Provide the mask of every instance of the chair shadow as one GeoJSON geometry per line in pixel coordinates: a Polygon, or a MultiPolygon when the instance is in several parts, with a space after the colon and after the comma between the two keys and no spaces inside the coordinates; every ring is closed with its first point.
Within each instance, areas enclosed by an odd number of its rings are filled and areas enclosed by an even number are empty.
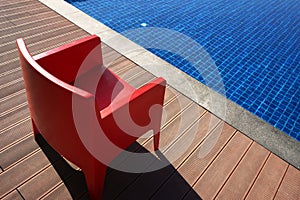
{"type": "MultiPolygon", "coordinates": [[[[197,200],[202,199],[198,195],[170,163],[167,166],[152,172],[140,173],[131,173],[118,170],[111,168],[107,169],[103,199],[149,199],[150,197],[153,199],[170,199],[174,200],[186,198],[186,199],[197,200]],[[168,180],[158,192],[155,191],[160,188],[160,183],[162,183],[166,180],[168,180]],[[138,179],[136,178],[142,175],[142,178],[138,179]],[[123,192],[121,196],[117,196],[122,192],[123,192]],[[155,196],[150,196],[155,192],[155,196]],[[134,186],[130,184],[134,182],[134,186]],[[125,184],[128,187],[124,187],[125,184]],[[126,194],[124,198],[124,193],[126,194]]],[[[84,175],[82,171],[74,169],[70,164],[47,143],[43,136],[39,134],[35,139],[38,144],[62,180],[73,199],[88,199],[88,193],[84,175]]],[[[144,148],[139,143],[135,142],[126,151],[133,151],[139,148],[138,152],[149,152],[144,148]]],[[[153,156],[152,160],[159,162],[162,160],[166,161],[166,159],[162,153],[158,153],[158,157],[153,156]]],[[[139,164],[135,160],[133,164],[139,164]]],[[[131,160],[126,162],[132,162],[131,160]]]]}

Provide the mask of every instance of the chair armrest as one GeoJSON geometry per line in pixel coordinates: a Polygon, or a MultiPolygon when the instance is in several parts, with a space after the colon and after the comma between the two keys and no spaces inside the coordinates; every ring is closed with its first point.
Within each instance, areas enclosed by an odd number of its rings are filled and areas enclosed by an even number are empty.
{"type": "MultiPolygon", "coordinates": [[[[146,107],[151,106],[155,104],[161,104],[161,106],[163,102],[165,89],[166,85],[166,81],[162,78],[160,77],[146,84],[135,91],[130,97],[126,98],[125,97],[116,102],[114,102],[110,105],[100,111],[100,115],[103,120],[105,118],[122,108],[129,104],[130,113],[141,113],[141,110],[138,110],[134,111],[134,107],[135,109],[139,109],[142,107],[146,107]],[[133,105],[135,106],[130,106],[133,105]]],[[[145,120],[143,118],[142,120],[137,117],[134,117],[134,121],[138,124],[143,125],[145,124],[145,120]]],[[[148,112],[147,107],[145,110],[148,112]]],[[[149,121],[150,119],[146,120],[149,121]]]]}

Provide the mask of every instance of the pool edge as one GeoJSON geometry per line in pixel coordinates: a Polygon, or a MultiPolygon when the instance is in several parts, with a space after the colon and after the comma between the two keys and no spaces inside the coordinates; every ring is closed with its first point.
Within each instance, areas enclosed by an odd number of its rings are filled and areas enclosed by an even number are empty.
{"type": "Polygon", "coordinates": [[[235,103],[212,90],[165,61],[111,29],[103,24],[92,18],[63,0],[38,0],[42,3],[91,34],[95,34],[101,37],[102,41],[114,49],[140,66],[156,76],[161,76],[162,65],[164,70],[164,75],[169,74],[169,76],[164,77],[169,85],[173,87],[183,94],[235,128],[283,159],[300,170],[300,147],[299,142],[243,108],[235,103]],[[178,80],[187,80],[188,84],[181,82],[179,84],[178,80]],[[221,108],[225,105],[226,111],[221,108]],[[208,101],[208,99],[215,99],[212,101],[208,101]],[[194,91],[199,95],[195,96],[194,91]],[[192,86],[193,91],[189,90],[192,86]]]}

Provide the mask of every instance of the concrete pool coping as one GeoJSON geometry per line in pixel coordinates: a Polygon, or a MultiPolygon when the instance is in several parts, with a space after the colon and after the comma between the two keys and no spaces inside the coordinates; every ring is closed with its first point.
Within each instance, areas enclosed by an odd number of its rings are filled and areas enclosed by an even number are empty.
{"type": "Polygon", "coordinates": [[[300,170],[300,147],[299,142],[289,136],[230,100],[209,88],[152,53],[123,36],[74,7],[63,0],[38,0],[89,33],[98,35],[103,42],[134,62],[138,65],[156,76],[163,76],[166,80],[168,84],[189,98],[215,115],[252,139],[300,170]]]}

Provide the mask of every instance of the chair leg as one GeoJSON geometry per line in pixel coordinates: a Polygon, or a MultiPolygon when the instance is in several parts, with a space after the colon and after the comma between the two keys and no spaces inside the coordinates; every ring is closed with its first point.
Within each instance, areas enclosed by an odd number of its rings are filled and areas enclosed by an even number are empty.
{"type": "Polygon", "coordinates": [[[107,166],[104,165],[100,163],[98,163],[93,166],[91,166],[92,164],[83,170],[83,172],[85,176],[88,189],[89,196],[91,200],[101,200],[102,198],[103,191],[104,187],[105,178],[107,166]]]}
{"type": "Polygon", "coordinates": [[[40,134],[39,130],[37,128],[34,121],[31,119],[33,131],[34,137],[35,137],[39,134],[40,134]]]}
{"type": "Polygon", "coordinates": [[[154,149],[156,152],[159,148],[159,144],[160,132],[159,132],[155,134],[154,135],[154,149]]]}

